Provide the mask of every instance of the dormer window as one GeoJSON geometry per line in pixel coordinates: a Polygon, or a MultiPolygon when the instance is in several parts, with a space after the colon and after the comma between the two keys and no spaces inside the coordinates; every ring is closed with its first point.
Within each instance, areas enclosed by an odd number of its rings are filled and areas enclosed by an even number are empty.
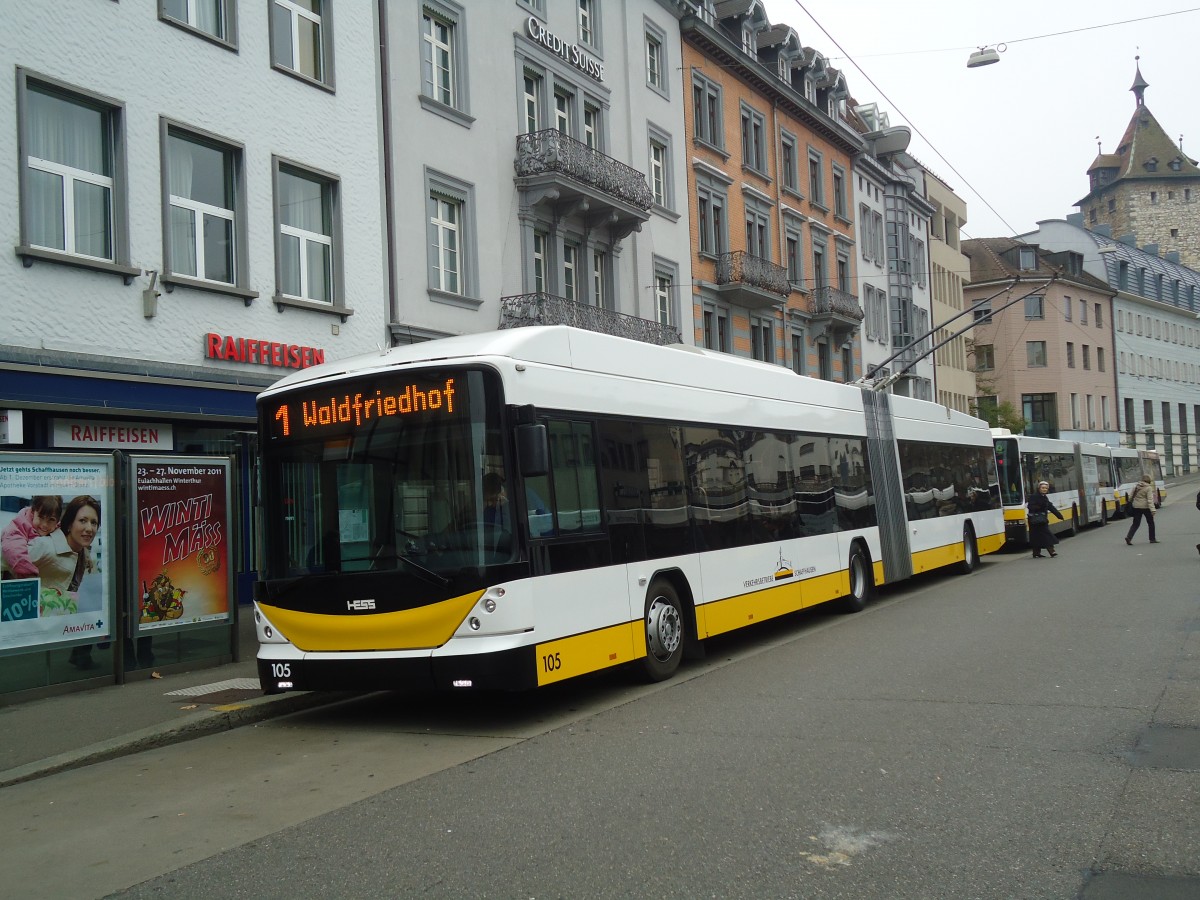
{"type": "Polygon", "coordinates": [[[1142,165],[1147,172],[1153,172],[1157,171],[1158,161],[1156,157],[1151,157],[1142,165]]]}
{"type": "Polygon", "coordinates": [[[1169,162],[1169,167],[1174,171],[1180,171],[1182,167],[1182,160],[1180,157],[1176,157],[1169,162]]]}
{"type": "Polygon", "coordinates": [[[1019,270],[1026,271],[1036,270],[1037,266],[1036,254],[1033,248],[1029,247],[1021,247],[1019,250],[1019,270]]]}
{"type": "Polygon", "coordinates": [[[742,48],[745,53],[752,55],[756,54],[756,48],[755,33],[748,23],[742,26],[742,48]]]}

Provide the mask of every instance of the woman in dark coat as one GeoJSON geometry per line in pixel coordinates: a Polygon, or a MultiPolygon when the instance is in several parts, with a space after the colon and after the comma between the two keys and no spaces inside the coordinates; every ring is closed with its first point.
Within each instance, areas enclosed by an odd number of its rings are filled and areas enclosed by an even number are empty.
{"type": "Polygon", "coordinates": [[[1060,541],[1050,530],[1048,520],[1050,513],[1062,521],[1063,517],[1048,498],[1049,482],[1040,481],[1036,492],[1028,500],[1027,507],[1030,519],[1029,530],[1029,540],[1033,558],[1041,558],[1043,549],[1048,551],[1050,557],[1057,556],[1054,546],[1060,541]],[[1040,514],[1043,521],[1035,525],[1033,520],[1040,514]]]}

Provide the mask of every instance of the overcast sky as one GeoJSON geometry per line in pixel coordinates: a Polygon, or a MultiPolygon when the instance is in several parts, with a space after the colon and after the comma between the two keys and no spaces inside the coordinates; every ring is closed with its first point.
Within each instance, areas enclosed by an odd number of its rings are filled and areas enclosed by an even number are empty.
{"type": "Polygon", "coordinates": [[[1148,18],[1200,6],[1188,0],[1007,0],[988,4],[949,0],[922,0],[908,4],[882,0],[765,0],[770,22],[793,26],[803,45],[817,48],[844,72],[857,103],[875,102],[889,114],[891,125],[907,125],[914,130],[909,150],[967,201],[966,237],[1006,236],[1035,229],[1037,220],[1065,217],[1088,191],[1087,169],[1097,153],[1097,136],[1104,152],[1113,153],[1134,111],[1135,54],[1148,84],[1144,102],[1173,140],[1182,135],[1185,154],[1200,159],[1200,117],[1194,96],[1200,44],[1200,11],[1148,18]],[[972,69],[965,68],[972,48],[1008,42],[998,64],[972,69]],[[1056,33],[1103,25],[1108,26],[1067,34],[1056,33]]]}

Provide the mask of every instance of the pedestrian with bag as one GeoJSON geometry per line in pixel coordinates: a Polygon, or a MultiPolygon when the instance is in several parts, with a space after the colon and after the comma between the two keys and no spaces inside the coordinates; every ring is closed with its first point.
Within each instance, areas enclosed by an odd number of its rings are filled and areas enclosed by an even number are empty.
{"type": "Polygon", "coordinates": [[[1049,515],[1053,514],[1061,521],[1064,517],[1047,497],[1050,486],[1048,482],[1042,480],[1038,485],[1037,492],[1030,496],[1027,505],[1029,529],[1029,541],[1032,551],[1032,559],[1042,558],[1042,550],[1046,550],[1050,557],[1057,557],[1054,547],[1060,541],[1049,529],[1049,515]]]}
{"type": "Polygon", "coordinates": [[[1125,538],[1126,545],[1132,545],[1132,539],[1144,518],[1147,523],[1150,543],[1157,543],[1156,537],[1154,516],[1157,505],[1157,494],[1151,475],[1144,475],[1134,488],[1129,497],[1133,520],[1125,538]]]}

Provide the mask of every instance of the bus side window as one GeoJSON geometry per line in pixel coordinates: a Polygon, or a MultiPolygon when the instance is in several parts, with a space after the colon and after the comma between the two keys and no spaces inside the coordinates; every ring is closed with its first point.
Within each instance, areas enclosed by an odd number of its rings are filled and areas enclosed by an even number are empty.
{"type": "Polygon", "coordinates": [[[537,515],[532,501],[529,508],[531,536],[535,537],[601,531],[598,477],[592,428],[588,422],[556,420],[548,422],[551,468],[550,475],[529,479],[525,482],[544,498],[546,508],[543,515],[537,515]]]}

